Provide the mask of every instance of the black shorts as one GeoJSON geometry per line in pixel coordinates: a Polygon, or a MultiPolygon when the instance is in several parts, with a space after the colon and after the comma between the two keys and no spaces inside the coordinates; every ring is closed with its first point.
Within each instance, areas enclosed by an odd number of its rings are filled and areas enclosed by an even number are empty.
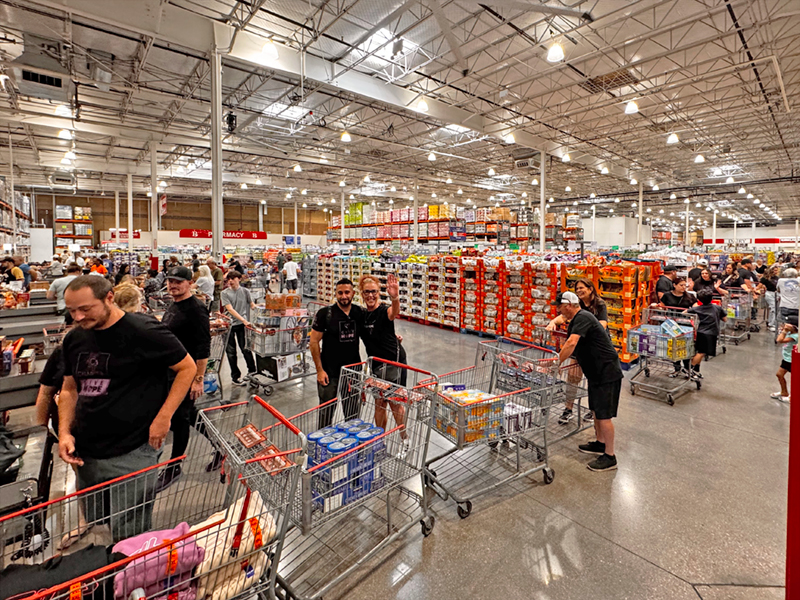
{"type": "Polygon", "coordinates": [[[695,348],[696,353],[706,355],[712,357],[716,356],[717,338],[719,336],[701,333],[696,333],[695,348]]]}
{"type": "Polygon", "coordinates": [[[588,382],[588,397],[589,409],[595,413],[595,419],[602,420],[610,419],[616,417],[621,389],[622,379],[612,382],[592,383],[588,382]]]}
{"type": "Polygon", "coordinates": [[[791,362],[786,361],[782,359],[780,367],[786,371],[791,373],[791,362]]]}
{"type": "Polygon", "coordinates": [[[287,280],[286,282],[286,286],[287,290],[297,290],[298,288],[298,281],[299,280],[296,279],[292,280],[287,280]]]}

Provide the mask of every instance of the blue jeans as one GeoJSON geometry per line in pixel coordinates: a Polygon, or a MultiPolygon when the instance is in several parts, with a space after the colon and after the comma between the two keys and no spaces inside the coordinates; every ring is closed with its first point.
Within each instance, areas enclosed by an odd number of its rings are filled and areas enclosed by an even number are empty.
{"type": "MultiPolygon", "coordinates": [[[[85,517],[88,525],[109,523],[114,542],[151,530],[152,511],[155,498],[155,488],[159,469],[153,469],[145,473],[137,475],[85,495],[85,517]]],[[[148,442],[138,448],[124,455],[104,459],[84,458],[84,465],[77,468],[77,488],[81,490],[157,465],[161,455],[161,450],[155,450],[148,442]]]]}

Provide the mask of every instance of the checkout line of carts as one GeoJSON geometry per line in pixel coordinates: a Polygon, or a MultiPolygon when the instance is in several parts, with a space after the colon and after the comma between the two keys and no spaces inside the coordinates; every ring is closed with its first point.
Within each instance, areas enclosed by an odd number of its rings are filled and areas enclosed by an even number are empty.
{"type": "Polygon", "coordinates": [[[373,358],[341,370],[338,399],[287,418],[257,395],[241,402],[201,409],[189,449],[183,461],[183,478],[162,492],[154,492],[158,473],[172,461],[52,501],[26,507],[0,519],[0,565],[37,565],[60,553],[79,553],[90,544],[107,545],[140,535],[126,545],[135,551],[53,586],[14,582],[40,591],[17,596],[28,600],[90,598],[101,600],[145,596],[223,598],[322,598],[378,553],[417,526],[426,537],[435,527],[426,489],[445,490],[454,498],[469,475],[485,489],[475,489],[470,498],[540,470],[547,484],[554,479],[549,463],[548,415],[555,404],[584,394],[573,368],[562,369],[553,350],[503,339],[481,344],[474,367],[440,376],[409,366],[373,358]],[[507,475],[486,486],[479,469],[459,471],[460,482],[451,481],[443,464],[454,459],[464,465],[476,449],[502,465],[507,475]],[[460,386],[484,388],[482,397],[471,403],[459,398],[460,386]],[[444,456],[432,457],[432,438],[453,445],[444,456]],[[206,469],[210,460],[219,453],[224,457],[222,472],[206,469]]]}

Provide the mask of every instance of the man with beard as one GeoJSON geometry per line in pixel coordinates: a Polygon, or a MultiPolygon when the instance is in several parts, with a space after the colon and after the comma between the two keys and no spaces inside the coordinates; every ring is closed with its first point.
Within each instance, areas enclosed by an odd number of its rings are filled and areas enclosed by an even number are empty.
{"type": "MultiPolygon", "coordinates": [[[[310,335],[310,350],[316,367],[319,401],[321,405],[336,398],[341,367],[361,362],[359,343],[359,334],[363,319],[363,311],[360,306],[352,304],[354,289],[352,281],[346,277],[336,283],[335,289],[336,303],[319,310],[316,314],[310,335]]],[[[358,416],[358,399],[354,394],[343,406],[344,419],[348,420],[358,416]]],[[[331,404],[320,411],[319,428],[327,427],[332,421],[335,410],[335,404],[331,404]]]]}
{"type": "MultiPolygon", "coordinates": [[[[76,325],[63,341],[64,381],[59,404],[59,455],[66,463],[77,466],[77,488],[82,489],[149,468],[157,464],[174,413],[189,391],[196,372],[195,363],[176,337],[163,325],[149,316],[137,313],[125,313],[115,305],[111,284],[104,278],[88,275],[78,277],[66,287],[65,302],[76,325]],[[170,370],[176,373],[172,385],[167,381],[170,370]]],[[[116,541],[149,530],[157,472],[151,470],[137,476],[109,499],[100,494],[96,500],[87,502],[85,509],[87,523],[93,523],[110,517],[112,535],[116,541]]]]}
{"type": "MultiPolygon", "coordinates": [[[[211,342],[209,313],[204,303],[191,293],[192,271],[187,267],[180,266],[170,269],[167,278],[167,289],[174,302],[168,307],[161,322],[175,335],[196,363],[196,372],[189,392],[172,417],[171,424],[173,439],[171,459],[176,459],[184,455],[188,446],[191,427],[196,422],[197,414],[194,403],[203,394],[203,383],[211,342]]],[[[159,476],[157,491],[161,491],[176,481],[182,475],[182,465],[177,462],[167,467],[159,476]]]]}

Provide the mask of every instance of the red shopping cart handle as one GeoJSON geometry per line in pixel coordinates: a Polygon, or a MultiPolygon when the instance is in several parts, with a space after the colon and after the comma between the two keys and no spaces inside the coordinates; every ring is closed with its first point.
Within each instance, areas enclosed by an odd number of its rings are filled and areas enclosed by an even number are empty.
{"type": "Polygon", "coordinates": [[[376,357],[369,357],[374,362],[379,362],[384,363],[389,365],[406,369],[433,377],[437,377],[434,373],[420,369],[404,364],[376,357]]]}
{"type": "Polygon", "coordinates": [[[254,394],[253,399],[257,402],[269,412],[291,431],[296,435],[300,435],[301,431],[293,424],[283,416],[280,412],[258,396],[254,394]]]}

